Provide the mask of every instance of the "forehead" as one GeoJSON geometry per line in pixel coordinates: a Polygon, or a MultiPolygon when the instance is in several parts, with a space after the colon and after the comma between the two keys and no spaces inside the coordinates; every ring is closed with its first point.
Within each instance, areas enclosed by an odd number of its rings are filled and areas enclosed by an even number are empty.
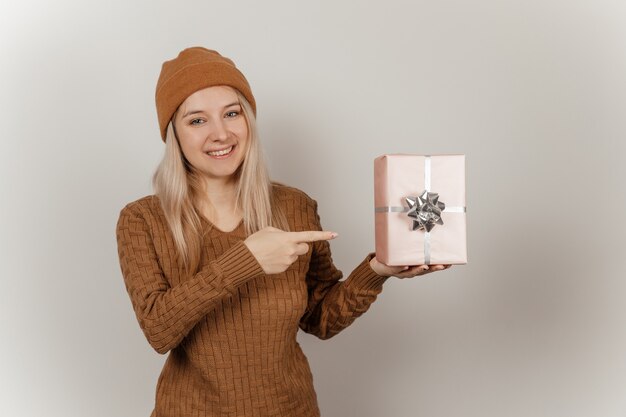
{"type": "Polygon", "coordinates": [[[212,86],[196,91],[186,98],[181,105],[180,108],[183,112],[189,107],[208,110],[209,109],[220,109],[224,106],[239,101],[234,88],[229,86],[221,85],[219,86],[212,86]]]}

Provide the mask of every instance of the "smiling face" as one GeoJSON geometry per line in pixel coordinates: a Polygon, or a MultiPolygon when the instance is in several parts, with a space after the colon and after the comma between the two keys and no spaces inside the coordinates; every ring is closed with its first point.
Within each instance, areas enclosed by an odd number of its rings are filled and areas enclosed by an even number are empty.
{"type": "Polygon", "coordinates": [[[226,184],[233,180],[233,175],[243,161],[248,141],[248,130],[247,123],[235,90],[227,86],[214,86],[194,92],[180,106],[173,120],[175,128],[183,154],[192,165],[206,176],[207,180],[226,184]]]}

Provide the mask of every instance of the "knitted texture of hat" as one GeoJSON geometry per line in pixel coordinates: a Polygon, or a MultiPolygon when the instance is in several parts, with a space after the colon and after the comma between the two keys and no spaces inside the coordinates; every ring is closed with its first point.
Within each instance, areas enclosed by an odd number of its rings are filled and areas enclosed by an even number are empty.
{"type": "Polygon", "coordinates": [[[163,141],[165,142],[167,126],[176,110],[188,96],[197,91],[211,86],[224,85],[230,86],[236,89],[244,95],[250,104],[256,117],[256,103],[249,84],[245,77],[236,67],[233,61],[214,50],[207,49],[203,47],[190,47],[181,51],[176,58],[163,63],[161,71],[156,88],[155,98],[160,131],[163,141]]]}

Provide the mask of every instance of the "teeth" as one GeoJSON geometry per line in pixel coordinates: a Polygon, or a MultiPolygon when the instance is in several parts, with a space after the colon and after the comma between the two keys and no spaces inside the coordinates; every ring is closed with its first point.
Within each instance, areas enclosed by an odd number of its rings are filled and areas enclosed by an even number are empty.
{"type": "Polygon", "coordinates": [[[215,156],[219,156],[227,154],[232,150],[233,146],[230,147],[221,151],[210,152],[206,152],[210,155],[215,156]]]}

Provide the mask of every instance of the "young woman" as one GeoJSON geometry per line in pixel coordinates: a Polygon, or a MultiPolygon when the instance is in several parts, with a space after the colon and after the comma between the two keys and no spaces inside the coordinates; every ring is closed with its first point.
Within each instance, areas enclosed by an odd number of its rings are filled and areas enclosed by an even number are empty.
{"type": "Polygon", "coordinates": [[[157,383],[156,402],[152,417],[205,416],[320,416],[309,364],[295,338],[299,328],[324,340],[336,335],[369,309],[389,277],[409,278],[449,267],[445,265],[394,267],[381,264],[372,252],[341,282],[342,272],[334,267],[328,241],[337,234],[322,230],[315,200],[299,189],[269,180],[255,124],[256,104],[248,82],[232,61],[213,50],[195,46],[181,51],[177,57],[163,64],[156,90],[156,106],[162,139],[165,143],[165,155],[153,177],[154,193],[129,203],[120,210],[116,233],[122,275],[138,322],[150,345],[160,354],[169,353],[157,383]]]}

